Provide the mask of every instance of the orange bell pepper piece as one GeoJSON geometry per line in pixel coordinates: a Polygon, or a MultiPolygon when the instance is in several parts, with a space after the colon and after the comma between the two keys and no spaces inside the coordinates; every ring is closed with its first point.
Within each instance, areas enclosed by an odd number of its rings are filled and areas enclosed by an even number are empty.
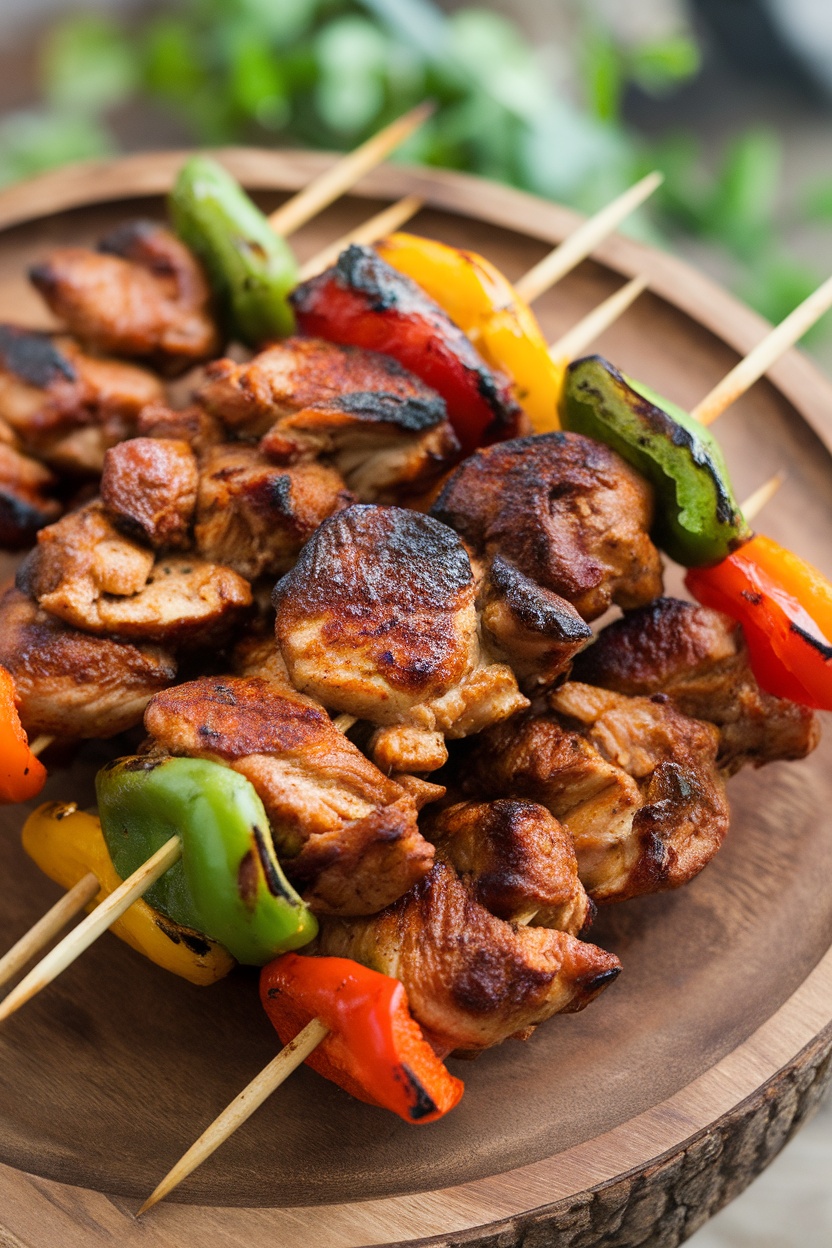
{"type": "Polygon", "coordinates": [[[46,769],[29,748],[27,735],[20,722],[14,679],[5,668],[0,667],[0,803],[13,803],[26,801],[37,795],[43,787],[47,774],[46,769]]]}

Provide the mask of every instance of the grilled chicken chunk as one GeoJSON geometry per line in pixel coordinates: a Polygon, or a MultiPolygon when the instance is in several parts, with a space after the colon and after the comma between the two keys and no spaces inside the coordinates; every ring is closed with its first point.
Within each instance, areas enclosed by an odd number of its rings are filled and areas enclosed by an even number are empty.
{"type": "Polygon", "coordinates": [[[173,409],[160,402],[155,402],[144,407],[139,416],[136,429],[137,436],[185,441],[197,456],[201,456],[211,447],[227,439],[227,434],[221,423],[202,408],[195,404],[183,409],[173,409]]]}
{"type": "Polygon", "coordinates": [[[120,534],[97,501],[39,532],[38,544],[18,570],[17,587],[35,599],[43,608],[74,627],[93,634],[170,644],[219,644],[242,617],[253,601],[249,584],[230,568],[183,556],[155,559],[152,551],[120,534]]]}
{"type": "Polygon", "coordinates": [[[557,1012],[574,1012],[586,1006],[621,971],[618,958],[565,932],[542,927],[518,927],[495,916],[477,899],[475,880],[461,879],[439,850],[437,862],[429,874],[396,903],[369,919],[327,919],[322,923],[315,950],[319,955],[349,957],[403,982],[411,1011],[438,1050],[476,1053],[515,1035],[525,1039],[531,1029],[557,1012]]]}
{"type": "Polygon", "coordinates": [[[160,400],[165,392],[157,377],[138,366],[87,356],[73,340],[0,323],[0,417],[12,427],[24,449],[61,471],[83,474],[100,474],[106,448],[133,434],[138,417],[144,406],[160,400]]]}
{"type": "Polygon", "coordinates": [[[282,468],[269,463],[254,447],[227,442],[207,449],[201,463],[195,525],[195,543],[201,556],[228,565],[250,580],[265,575],[276,576],[292,566],[301,548],[327,517],[349,505],[354,500],[336,470],[313,461],[282,468]]]}
{"type": "Polygon", "coordinates": [[[457,457],[460,448],[446,418],[445,404],[439,395],[389,357],[316,339],[292,338],[271,347],[243,365],[224,359],[210,365],[199,397],[206,409],[242,435],[262,436],[261,451],[277,463],[291,463],[311,457],[322,458],[335,467],[362,501],[392,501],[399,490],[423,488],[457,457]]]}
{"type": "Polygon", "coordinates": [[[175,681],[177,669],[171,654],[157,646],[132,644],[91,636],[70,627],[35,604],[17,589],[11,588],[0,598],[0,664],[12,674],[19,699],[21,721],[30,738],[45,733],[67,741],[91,738],[108,738],[140,723],[148,699],[175,681]]]}
{"type": "Polygon", "coordinates": [[[51,471],[36,460],[21,453],[14,445],[0,437],[0,549],[14,551],[26,548],[33,542],[37,531],[58,519],[62,509],[60,504],[51,494],[57,486],[57,480],[51,471]]]}
{"type": "Polygon", "coordinates": [[[171,376],[216,355],[222,343],[210,310],[211,296],[209,284],[196,258],[169,230],[151,221],[130,221],[102,240],[96,251],[78,247],[59,248],[29,270],[29,277],[52,311],[83,342],[97,351],[144,359],[171,376]]]}
{"type": "Polygon", "coordinates": [[[370,721],[380,728],[369,748],[383,770],[431,771],[447,759],[444,736],[463,737],[528,705],[507,665],[492,663],[479,644],[474,580],[469,560],[455,533],[428,517],[401,509],[363,505],[351,507],[326,521],[302,551],[296,566],[277,585],[274,596],[276,638],[294,687],[319,699],[326,707],[370,721]]]}
{"type": "Polygon", "coordinates": [[[370,915],[395,900],[430,870],[435,852],[417,828],[417,801],[398,784],[384,776],[335,727],[319,705],[265,679],[230,677],[198,679],[157,696],[146,709],[145,725],[157,746],[169,754],[207,758],[234,768],[250,781],[266,806],[281,863],[313,909],[323,914],[370,915]]]}
{"type": "Polygon", "coordinates": [[[499,555],[529,581],[568,601],[587,622],[597,617],[614,603],[624,608],[638,607],[658,596],[662,587],[660,556],[648,535],[652,522],[653,502],[650,487],[613,450],[578,433],[560,432],[513,440],[480,450],[464,462],[445,485],[430,514],[454,528],[478,556],[487,562],[499,555]]]}
{"type": "Polygon", "coordinates": [[[571,681],[549,696],[553,713],[542,715],[526,714],[491,729],[473,744],[459,772],[462,790],[480,796],[511,796],[539,802],[566,826],[574,840],[581,880],[594,902],[609,902],[678,887],[694,877],[717,852],[728,829],[728,811],[723,779],[716,765],[718,734],[713,726],[680,714],[665,695],[632,698],[571,681]]]}
{"type": "Polygon", "coordinates": [[[428,811],[425,825],[428,836],[464,881],[472,881],[474,898],[495,916],[517,925],[545,926],[577,935],[591,920],[594,908],[578,878],[578,865],[571,835],[542,805],[514,799],[503,799],[490,802],[462,802],[435,813],[428,811]]]}
{"type": "Polygon", "coordinates": [[[601,631],[595,643],[579,657],[574,670],[575,679],[630,695],[667,694],[683,714],[714,723],[720,731],[719,766],[730,776],[748,762],[758,766],[779,759],[803,759],[819,743],[820,729],[817,715],[811,709],[761,691],[752,673],[741,627],[728,617],[716,611],[681,600],[662,597],[650,605],[626,615],[601,631]]]}
{"type": "Polygon", "coordinates": [[[191,539],[191,527],[196,506],[199,478],[196,458],[188,442],[170,439],[139,437],[122,442],[107,451],[100,487],[102,501],[107,512],[122,532],[156,548],[187,548],[191,539]]]}

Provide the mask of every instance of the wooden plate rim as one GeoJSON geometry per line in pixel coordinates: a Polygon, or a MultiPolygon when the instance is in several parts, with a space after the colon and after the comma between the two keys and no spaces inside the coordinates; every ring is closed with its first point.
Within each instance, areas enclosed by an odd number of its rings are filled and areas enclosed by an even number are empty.
{"type": "MultiPolygon", "coordinates": [[[[723,1119],[793,1062],[809,1044],[832,1029],[832,948],[790,998],[742,1044],[675,1095],[608,1132],[539,1162],[452,1188],[330,1206],[250,1209],[171,1204],[156,1211],[150,1224],[134,1222],[131,1201],[39,1178],[0,1164],[0,1243],[17,1248],[21,1241],[7,1237],[2,1224],[15,1208],[41,1207],[44,1218],[73,1243],[80,1208],[96,1238],[171,1247],[196,1243],[208,1248],[263,1231],[278,1232],[284,1248],[306,1248],[314,1231],[316,1248],[351,1248],[372,1244],[424,1244],[448,1233],[461,1245],[475,1229],[548,1207],[653,1165],[723,1119]]],[[[458,173],[386,165],[366,177],[354,193],[364,198],[390,198],[416,192],[430,207],[470,216],[551,244],[560,241],[581,220],[574,212],[521,192],[458,173]]],[[[89,204],[163,194],[170,188],[176,170],[188,153],[167,151],[86,163],[53,171],[0,192],[0,230],[89,204]]],[[[768,324],[715,283],[680,260],[617,234],[598,248],[594,258],[623,276],[647,275],[651,291],[692,318],[742,355],[764,335],[768,324]]],[[[335,158],[317,153],[224,147],[215,153],[250,189],[295,191],[335,158]]],[[[806,357],[793,349],[766,375],[832,453],[832,385],[806,357]]]]}

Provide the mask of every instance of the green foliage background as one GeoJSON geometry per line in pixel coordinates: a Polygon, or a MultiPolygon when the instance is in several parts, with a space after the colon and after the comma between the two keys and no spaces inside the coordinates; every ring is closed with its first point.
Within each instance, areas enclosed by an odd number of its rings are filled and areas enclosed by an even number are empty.
{"type": "MultiPolygon", "coordinates": [[[[99,16],[76,16],[53,28],[40,52],[41,107],[7,117],[0,125],[0,185],[64,162],[109,154],[117,147],[110,118],[128,102],[143,101],[174,116],[195,143],[210,145],[245,142],[347,149],[426,96],[438,101],[437,115],[398,153],[398,159],[472,171],[591,212],[654,166],[666,172],[666,186],[630,228],[658,243],[680,231],[709,241],[725,251],[740,294],[772,320],[780,319],[824,277],[795,262],[782,243],[775,208],[781,161],[780,140],[767,130],[743,133],[728,148],[717,171],[708,173],[694,137],[682,134],[652,145],[623,124],[621,102],[630,83],[661,96],[699,72],[700,51],[691,33],[683,31],[657,42],[623,46],[597,17],[585,16],[569,49],[570,80],[557,86],[516,24],[492,11],[467,6],[448,17],[429,0],[183,0],[131,25],[99,16]]],[[[806,191],[805,219],[832,220],[832,179],[806,191]]]]}

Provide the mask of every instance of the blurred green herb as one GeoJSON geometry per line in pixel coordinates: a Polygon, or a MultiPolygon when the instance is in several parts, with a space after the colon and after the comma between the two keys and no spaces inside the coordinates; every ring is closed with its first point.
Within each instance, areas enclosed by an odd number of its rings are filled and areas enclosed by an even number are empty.
{"type": "MultiPolygon", "coordinates": [[[[430,0],[180,0],[131,23],[93,15],[75,16],[55,26],[40,52],[42,107],[0,123],[0,184],[67,161],[102,155],[117,149],[118,109],[149,103],[167,113],[194,143],[286,143],[347,149],[427,95],[439,103],[437,114],[399,153],[399,159],[472,171],[592,211],[652,167],[662,167],[667,179],[660,195],[628,228],[658,242],[677,233],[707,240],[727,253],[740,293],[773,320],[781,318],[816,283],[818,276],[792,260],[785,250],[776,206],[782,153],[777,136],[759,130],[737,136],[713,171],[689,134],[673,135],[651,145],[623,124],[623,104],[632,88],[662,96],[699,72],[700,52],[694,37],[684,30],[658,41],[626,44],[586,5],[575,6],[580,17],[569,46],[559,51],[560,74],[553,74],[513,21],[493,11],[469,6],[447,16],[430,0]]],[[[832,181],[827,179],[806,192],[805,216],[816,221],[832,221],[832,181]]]]}

